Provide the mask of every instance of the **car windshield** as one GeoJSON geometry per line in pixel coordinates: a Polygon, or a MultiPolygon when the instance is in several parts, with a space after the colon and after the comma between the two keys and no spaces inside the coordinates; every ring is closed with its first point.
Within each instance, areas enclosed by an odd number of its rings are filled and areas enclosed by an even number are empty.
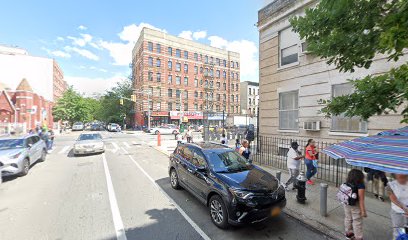
{"type": "Polygon", "coordinates": [[[220,152],[222,153],[216,152],[210,152],[207,156],[209,160],[209,166],[216,172],[233,172],[249,170],[251,166],[251,164],[244,158],[236,152],[231,150],[232,151],[220,152]]]}
{"type": "Polygon", "coordinates": [[[98,140],[102,139],[101,135],[99,134],[81,134],[79,138],[79,141],[86,140],[98,140]]]}
{"type": "Polygon", "coordinates": [[[75,123],[73,124],[75,125],[83,125],[83,123],[77,122],[75,123]]]}
{"type": "Polygon", "coordinates": [[[0,140],[0,150],[10,149],[19,148],[23,148],[24,146],[24,140],[22,139],[3,139],[5,140],[0,140]]]}

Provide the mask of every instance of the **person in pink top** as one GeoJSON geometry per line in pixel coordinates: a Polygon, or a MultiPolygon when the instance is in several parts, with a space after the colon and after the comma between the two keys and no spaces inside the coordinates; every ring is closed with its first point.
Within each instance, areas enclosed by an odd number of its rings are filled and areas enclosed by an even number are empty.
{"type": "Polygon", "coordinates": [[[313,139],[309,139],[307,144],[306,146],[305,159],[304,159],[307,170],[306,172],[307,184],[312,185],[315,183],[310,179],[317,173],[317,160],[318,150],[316,149],[315,142],[313,139]]]}

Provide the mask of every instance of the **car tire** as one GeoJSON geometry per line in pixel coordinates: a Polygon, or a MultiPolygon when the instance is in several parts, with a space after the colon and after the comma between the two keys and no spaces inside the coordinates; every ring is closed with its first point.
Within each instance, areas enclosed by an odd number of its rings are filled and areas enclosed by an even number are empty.
{"type": "Polygon", "coordinates": [[[155,135],[158,135],[160,133],[157,129],[155,132],[155,135]]]}
{"type": "Polygon", "coordinates": [[[212,222],[219,228],[223,229],[227,229],[229,227],[228,218],[228,213],[225,205],[222,199],[219,195],[215,195],[210,198],[209,205],[209,211],[212,222]]]}
{"type": "Polygon", "coordinates": [[[44,162],[46,159],[47,151],[44,149],[43,148],[41,155],[41,156],[39,160],[40,162],[44,162]]]}
{"type": "Polygon", "coordinates": [[[29,173],[30,167],[30,163],[29,158],[28,160],[27,158],[23,160],[23,169],[21,173],[20,172],[20,176],[25,176],[29,173]]]}
{"type": "Polygon", "coordinates": [[[172,188],[177,190],[181,189],[180,185],[179,184],[178,174],[177,173],[175,169],[173,169],[175,168],[171,169],[170,174],[170,183],[172,187],[172,188]]]}

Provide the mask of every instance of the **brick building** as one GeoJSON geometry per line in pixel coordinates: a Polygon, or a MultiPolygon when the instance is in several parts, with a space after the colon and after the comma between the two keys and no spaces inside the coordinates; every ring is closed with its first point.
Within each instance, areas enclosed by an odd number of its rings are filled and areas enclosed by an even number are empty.
{"type": "Polygon", "coordinates": [[[21,133],[38,126],[52,126],[53,123],[52,110],[53,103],[35,93],[26,79],[22,79],[17,88],[13,90],[9,88],[4,84],[0,84],[0,124],[3,128],[20,128],[21,133]]]}
{"type": "Polygon", "coordinates": [[[45,124],[50,127],[53,127],[52,106],[62,95],[67,88],[67,84],[64,80],[63,73],[58,64],[55,60],[47,58],[32,56],[28,54],[26,50],[18,48],[0,45],[0,131],[3,131],[12,124],[14,128],[18,127],[27,130],[36,126],[45,124]]]}
{"type": "Polygon", "coordinates": [[[150,107],[152,125],[171,123],[179,124],[180,120],[193,124],[198,124],[202,123],[205,113],[210,112],[209,119],[218,124],[222,117],[222,112],[230,116],[240,114],[240,58],[239,53],[228,51],[167,34],[160,31],[144,28],[133,50],[132,57],[132,76],[135,90],[145,94],[137,93],[137,101],[135,105],[135,124],[140,125],[147,125],[148,112],[150,107]]]}

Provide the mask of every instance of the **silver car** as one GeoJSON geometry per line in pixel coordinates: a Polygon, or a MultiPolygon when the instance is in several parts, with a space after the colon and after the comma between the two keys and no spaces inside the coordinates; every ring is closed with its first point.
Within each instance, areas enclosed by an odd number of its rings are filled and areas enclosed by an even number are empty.
{"type": "Polygon", "coordinates": [[[31,165],[38,161],[45,161],[47,153],[46,146],[45,142],[37,135],[28,135],[22,137],[0,138],[0,168],[3,176],[21,175],[22,176],[27,175],[30,169],[31,165]]]}
{"type": "Polygon", "coordinates": [[[103,141],[102,136],[98,133],[84,133],[79,135],[79,137],[74,145],[73,151],[74,155],[88,154],[97,153],[103,153],[105,150],[105,145],[103,141]]]}

